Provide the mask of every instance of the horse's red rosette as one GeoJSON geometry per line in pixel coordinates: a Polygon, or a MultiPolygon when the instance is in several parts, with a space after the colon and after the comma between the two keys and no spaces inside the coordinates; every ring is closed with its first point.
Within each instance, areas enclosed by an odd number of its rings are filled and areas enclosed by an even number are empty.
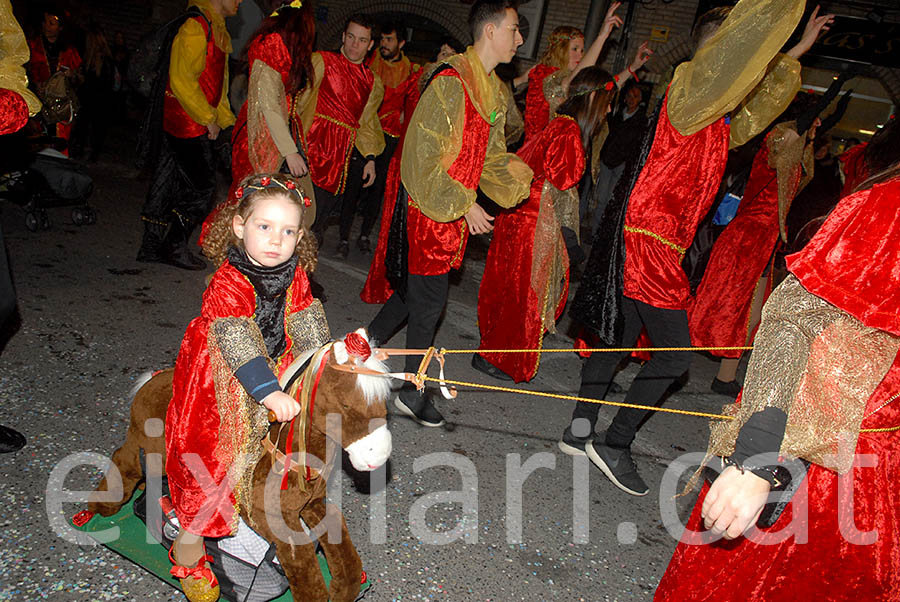
{"type": "Polygon", "coordinates": [[[93,512],[87,510],[83,510],[74,515],[71,520],[72,524],[77,527],[81,528],[86,524],[93,518],[94,514],[93,512]]]}

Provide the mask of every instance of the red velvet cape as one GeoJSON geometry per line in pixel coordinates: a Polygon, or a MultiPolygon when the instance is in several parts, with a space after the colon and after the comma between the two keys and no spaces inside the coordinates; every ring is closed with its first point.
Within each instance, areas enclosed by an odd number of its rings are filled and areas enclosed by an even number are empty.
{"type": "MultiPolygon", "coordinates": [[[[855,453],[874,455],[875,467],[856,465],[846,476],[813,464],[805,481],[779,520],[768,531],[777,532],[790,522],[798,502],[808,495],[808,515],[802,530],[809,535],[807,543],[798,543],[792,538],[777,545],[759,545],[744,538],[702,546],[679,543],[654,598],[659,602],[764,600],[774,602],[801,600],[858,601],[895,601],[900,584],[900,478],[900,438],[895,431],[882,432],[860,432],[855,453]],[[864,532],[877,530],[876,542],[857,546],[842,535],[852,528],[864,532]]],[[[900,177],[844,198],[804,250],[788,257],[787,264],[805,289],[858,318],[864,325],[900,334],[900,177]]],[[[900,402],[887,403],[900,392],[900,355],[867,401],[861,429],[891,428],[900,425],[900,402]]],[[[704,486],[687,527],[695,531],[701,529],[700,509],[707,490],[704,486]]]]}
{"type": "MultiPolygon", "coordinates": [[[[207,339],[211,325],[218,319],[228,317],[252,317],[256,308],[255,290],[245,277],[227,261],[216,272],[203,295],[201,314],[189,324],[176,361],[173,385],[174,394],[168,408],[166,420],[166,470],[172,499],[180,523],[194,533],[211,537],[225,536],[231,533],[235,500],[233,492],[227,486],[220,489],[229,467],[218,460],[216,452],[220,419],[207,339]],[[188,467],[186,454],[196,454],[209,472],[208,478],[197,479],[188,467]],[[207,514],[208,521],[204,525],[194,523],[198,515],[207,514]]],[[[302,268],[298,266],[288,292],[284,316],[305,309],[312,301],[307,278],[302,268]]],[[[276,372],[279,376],[293,359],[293,342],[288,333],[286,351],[276,361],[276,372]]]]}
{"type": "MultiPolygon", "coordinates": [[[[566,275],[559,299],[546,298],[549,282],[533,282],[532,275],[534,261],[553,261],[551,257],[537,257],[535,246],[535,232],[540,210],[543,186],[548,181],[559,190],[567,190],[577,185],[584,172],[585,162],[580,130],[576,122],[568,117],[557,117],[535,138],[517,153],[532,168],[534,175],[528,200],[515,208],[504,210],[496,216],[492,238],[480,287],[478,302],[478,323],[481,334],[480,349],[535,349],[541,347],[544,331],[542,320],[545,304],[552,304],[557,320],[564,309],[568,291],[568,258],[563,242],[561,246],[566,275]]],[[[536,353],[481,354],[490,362],[518,382],[530,380],[536,375],[541,355],[536,353]]],[[[551,205],[543,210],[555,211],[551,205]]]]}

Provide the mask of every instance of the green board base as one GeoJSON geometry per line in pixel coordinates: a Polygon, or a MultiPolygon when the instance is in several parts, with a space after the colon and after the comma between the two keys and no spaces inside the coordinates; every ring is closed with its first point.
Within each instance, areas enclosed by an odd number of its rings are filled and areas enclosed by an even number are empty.
{"type": "MultiPolygon", "coordinates": [[[[89,521],[80,526],[76,524],[74,527],[90,535],[116,527],[120,528],[118,538],[110,542],[100,542],[106,547],[144,569],[176,589],[181,590],[179,581],[170,575],[171,563],[168,557],[168,552],[164,546],[156,542],[148,543],[148,539],[152,540],[143,521],[133,513],[133,503],[140,494],[137,490],[131,500],[121,508],[117,514],[107,517],[96,515],[92,516],[89,521]]],[[[318,561],[327,587],[330,583],[331,577],[324,554],[317,553],[318,561]]],[[[273,599],[274,602],[294,602],[289,589],[281,596],[273,599]]],[[[361,595],[369,589],[371,584],[367,581],[361,585],[360,593],[361,595]]]]}

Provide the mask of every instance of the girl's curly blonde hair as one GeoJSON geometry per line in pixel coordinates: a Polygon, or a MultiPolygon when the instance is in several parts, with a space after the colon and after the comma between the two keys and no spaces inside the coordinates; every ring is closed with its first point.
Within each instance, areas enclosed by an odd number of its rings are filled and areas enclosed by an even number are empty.
{"type": "Polygon", "coordinates": [[[238,198],[228,200],[216,213],[203,240],[202,250],[204,254],[214,262],[217,267],[223,263],[226,257],[228,248],[232,246],[243,248],[243,242],[235,235],[232,224],[234,216],[239,215],[246,220],[259,199],[281,196],[296,204],[301,213],[301,237],[295,251],[301,267],[308,272],[314,271],[317,264],[317,245],[315,237],[303,225],[303,213],[312,209],[305,204],[307,198],[298,181],[289,175],[281,174],[254,174],[244,179],[238,188],[238,198]]]}
{"type": "Polygon", "coordinates": [[[573,39],[580,38],[584,38],[584,33],[578,28],[571,26],[559,26],[553,30],[548,39],[548,46],[541,57],[539,63],[554,67],[565,70],[568,66],[569,56],[569,42],[573,39]]]}

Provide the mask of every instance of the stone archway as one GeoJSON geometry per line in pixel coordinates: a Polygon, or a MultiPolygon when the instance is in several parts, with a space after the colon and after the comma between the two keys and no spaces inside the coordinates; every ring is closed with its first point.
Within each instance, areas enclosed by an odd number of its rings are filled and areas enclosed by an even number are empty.
{"type": "Polygon", "coordinates": [[[417,1],[403,0],[356,0],[331,5],[328,22],[318,30],[319,44],[320,48],[336,48],[340,43],[340,36],[346,19],[355,12],[361,12],[367,14],[376,14],[385,12],[414,14],[431,20],[443,27],[456,39],[465,43],[469,41],[470,37],[466,23],[467,6],[463,5],[463,12],[453,10],[441,4],[435,3],[428,5],[417,1]]]}

